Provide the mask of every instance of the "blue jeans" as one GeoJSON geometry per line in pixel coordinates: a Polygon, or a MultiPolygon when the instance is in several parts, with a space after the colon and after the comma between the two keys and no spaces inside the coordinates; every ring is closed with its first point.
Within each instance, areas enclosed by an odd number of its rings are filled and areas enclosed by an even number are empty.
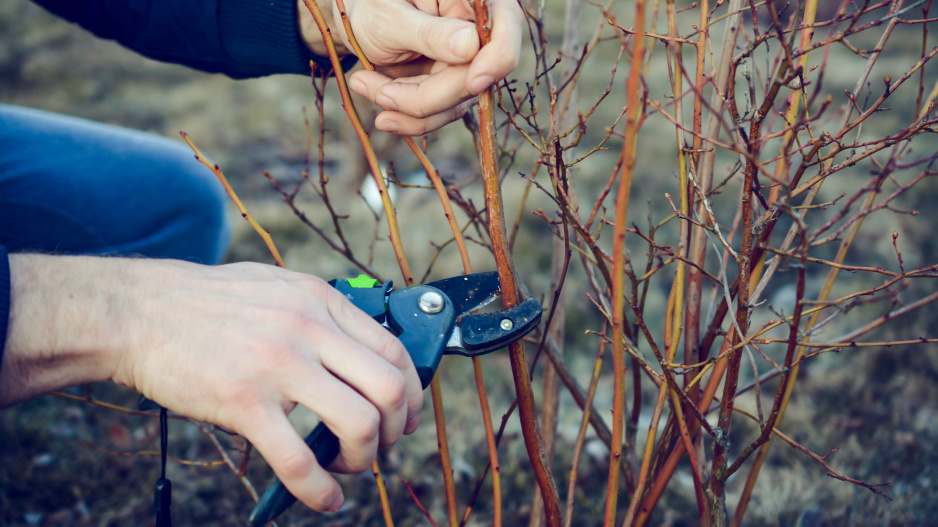
{"type": "Polygon", "coordinates": [[[10,251],[36,251],[63,254],[114,254],[181,259],[210,264],[218,263],[224,255],[230,238],[230,227],[225,211],[226,196],[221,185],[210,171],[195,160],[192,152],[185,144],[157,136],[113,126],[36,110],[0,104],[0,243],[10,251]]]}

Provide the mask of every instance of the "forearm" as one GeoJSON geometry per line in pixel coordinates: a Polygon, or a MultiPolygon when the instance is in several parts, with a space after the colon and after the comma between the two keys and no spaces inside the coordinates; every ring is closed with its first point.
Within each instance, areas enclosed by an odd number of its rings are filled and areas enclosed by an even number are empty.
{"type": "Polygon", "coordinates": [[[129,275],[122,269],[124,260],[88,257],[70,257],[24,254],[11,254],[10,259],[11,285],[11,301],[8,334],[0,374],[0,407],[5,407],[47,392],[83,383],[107,380],[113,376],[126,330],[124,320],[125,308],[120,300],[120,290],[128,286],[129,275]]]}
{"type": "Polygon", "coordinates": [[[301,32],[300,15],[306,13],[305,6],[293,0],[164,0],[157,2],[90,0],[33,0],[50,11],[85,28],[101,38],[115,40],[124,46],[152,59],[180,64],[208,72],[219,72],[235,78],[254,77],[282,73],[309,75],[309,60],[315,60],[324,66],[328,64],[321,41],[315,42],[316,35],[301,32]],[[314,40],[305,43],[306,36],[314,40]]]}
{"type": "Polygon", "coordinates": [[[421,383],[402,343],[322,279],[272,266],[248,263],[212,266],[169,260],[30,255],[14,255],[10,258],[12,294],[10,324],[0,376],[0,408],[60,388],[88,382],[110,380],[135,390],[168,409],[245,435],[268,461],[294,495],[317,510],[334,510],[342,504],[341,488],[322,468],[285,416],[294,405],[302,404],[317,414],[340,440],[340,455],[330,467],[342,471],[362,471],[374,460],[378,444],[390,444],[416,427],[422,400],[421,383]]]}

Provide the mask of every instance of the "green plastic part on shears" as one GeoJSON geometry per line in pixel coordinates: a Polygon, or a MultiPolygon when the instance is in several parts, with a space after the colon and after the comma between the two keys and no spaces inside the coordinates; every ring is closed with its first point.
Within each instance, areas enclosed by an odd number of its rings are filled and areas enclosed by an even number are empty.
{"type": "Polygon", "coordinates": [[[379,284],[379,281],[364,274],[360,274],[357,278],[347,279],[347,281],[351,287],[356,288],[370,288],[374,287],[379,284]]]}

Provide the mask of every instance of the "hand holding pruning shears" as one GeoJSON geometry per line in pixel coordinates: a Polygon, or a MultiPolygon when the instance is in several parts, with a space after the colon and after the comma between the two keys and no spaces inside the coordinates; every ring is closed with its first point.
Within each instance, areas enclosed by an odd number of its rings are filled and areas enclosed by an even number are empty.
{"type": "Polygon", "coordinates": [[[336,510],[343,502],[340,486],[318,462],[289,422],[287,415],[298,403],[314,411],[339,438],[342,448],[329,469],[342,472],[364,471],[375,457],[378,446],[391,444],[416,429],[423,398],[420,379],[403,343],[322,279],[276,267],[250,263],[210,266],[167,260],[19,254],[10,257],[12,310],[0,378],[0,407],[69,386],[108,380],[128,387],[175,412],[237,432],[249,440],[296,496],[316,510],[336,510]]]}
{"type": "MultiPolygon", "coordinates": [[[[480,355],[507,345],[531,331],[540,320],[541,306],[533,298],[503,312],[470,314],[497,297],[499,290],[497,273],[462,276],[394,291],[388,284],[340,280],[333,287],[318,278],[266,265],[242,264],[209,267],[174,261],[107,258],[59,258],[36,255],[21,263],[41,273],[63,274],[63,282],[74,285],[42,293],[39,301],[56,300],[64,317],[73,318],[79,314],[65,312],[72,302],[83,306],[81,323],[65,342],[85,343],[87,334],[105,334],[104,328],[122,328],[113,338],[101,343],[90,362],[95,374],[84,375],[82,381],[112,379],[177,412],[237,432],[250,440],[280,478],[255,512],[255,524],[276,516],[297,498],[318,511],[337,510],[344,501],[339,485],[327,471],[350,472],[365,471],[375,457],[378,445],[390,445],[416,428],[423,400],[421,391],[431,380],[443,354],[480,355]],[[305,443],[286,417],[298,403],[312,410],[323,422],[305,443]],[[112,287],[89,290],[73,287],[87,281],[80,275],[108,273],[112,287]]],[[[21,335],[17,329],[9,351],[19,352],[21,335]]],[[[17,306],[26,313],[32,309],[29,294],[17,306]]]]}
{"type": "MultiPolygon", "coordinates": [[[[330,282],[356,306],[398,336],[412,359],[423,388],[429,386],[443,354],[453,354],[471,357],[486,354],[501,348],[521,338],[535,328],[541,320],[542,306],[532,297],[511,308],[494,313],[471,314],[495,299],[500,291],[498,273],[490,272],[449,278],[428,284],[393,291],[391,281],[382,285],[364,276],[354,280],[337,280],[330,282]]],[[[284,512],[296,499],[276,478],[268,487],[250,517],[250,524],[256,526],[264,525],[284,512]]],[[[329,466],[341,450],[339,439],[322,421],[305,439],[320,465],[329,466]]]]}

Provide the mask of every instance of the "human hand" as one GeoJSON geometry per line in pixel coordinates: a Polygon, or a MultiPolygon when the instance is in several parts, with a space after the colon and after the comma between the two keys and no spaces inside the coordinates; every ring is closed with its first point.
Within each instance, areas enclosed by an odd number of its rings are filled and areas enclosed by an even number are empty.
{"type": "MultiPolygon", "coordinates": [[[[464,0],[344,0],[350,23],[364,54],[376,66],[377,71],[358,71],[350,76],[350,89],[368,98],[384,110],[376,117],[375,126],[380,130],[407,135],[425,134],[459,118],[467,111],[474,97],[511,72],[517,64],[520,55],[523,14],[516,0],[490,0],[492,15],[492,40],[481,49],[471,5],[464,0]]],[[[332,31],[351,49],[337,8],[332,5],[332,31]]],[[[305,29],[304,17],[311,17],[302,4],[300,11],[301,23],[305,29]]]]}
{"type": "Polygon", "coordinates": [[[365,470],[376,456],[376,447],[393,443],[416,428],[422,401],[422,387],[408,354],[400,342],[321,279],[255,263],[210,267],[173,261],[14,255],[11,259],[14,296],[12,323],[0,382],[0,406],[54,389],[108,378],[133,389],[173,411],[238,432],[251,441],[292,494],[312,508],[324,511],[337,509],[343,502],[340,486],[319,464],[286,417],[297,403],[314,411],[340,440],[340,454],[329,468],[342,473],[365,470]]]}

